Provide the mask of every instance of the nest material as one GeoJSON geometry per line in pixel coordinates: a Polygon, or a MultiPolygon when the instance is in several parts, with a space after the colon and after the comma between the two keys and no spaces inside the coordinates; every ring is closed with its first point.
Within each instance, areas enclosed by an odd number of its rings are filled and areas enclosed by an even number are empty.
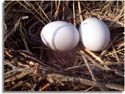
{"type": "Polygon", "coordinates": [[[19,1],[5,1],[4,4],[4,59],[3,63],[4,67],[4,90],[7,91],[56,91],[69,90],[98,91],[123,91],[124,81],[124,33],[123,35],[124,27],[124,22],[123,24],[124,19],[123,15],[124,9],[124,1],[99,1],[101,2],[93,1],[92,2],[86,1],[80,1],[82,2],[76,1],[72,2],[66,1],[43,1],[39,2],[19,1]],[[63,20],[73,24],[77,29],[81,22],[88,17],[96,17],[105,22],[108,26],[110,30],[111,36],[111,41],[108,48],[100,52],[92,52],[85,48],[83,46],[80,42],[78,46],[71,51],[67,52],[57,52],[53,51],[42,44],[41,38],[40,37],[40,33],[43,26],[50,22],[58,20],[63,20]]]}

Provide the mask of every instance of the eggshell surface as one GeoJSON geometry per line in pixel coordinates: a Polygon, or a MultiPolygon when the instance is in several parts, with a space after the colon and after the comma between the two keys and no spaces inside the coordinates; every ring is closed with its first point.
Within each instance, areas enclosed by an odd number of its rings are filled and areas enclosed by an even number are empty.
{"type": "Polygon", "coordinates": [[[41,32],[41,37],[44,44],[48,47],[54,50],[63,51],[67,51],[72,49],[78,44],[79,40],[79,34],[76,28],[71,24],[64,21],[56,21],[49,23],[43,27],[42,31],[41,32]]]}
{"type": "Polygon", "coordinates": [[[110,33],[108,28],[104,22],[96,18],[89,18],[85,20],[81,23],[81,24],[79,29],[81,38],[81,40],[84,46],[90,50],[95,51],[100,51],[105,49],[108,45],[110,41],[110,33]]]}

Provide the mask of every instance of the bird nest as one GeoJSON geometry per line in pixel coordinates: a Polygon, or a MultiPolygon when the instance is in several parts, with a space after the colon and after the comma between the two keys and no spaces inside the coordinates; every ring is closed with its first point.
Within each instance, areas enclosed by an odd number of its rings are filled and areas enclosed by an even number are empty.
{"type": "Polygon", "coordinates": [[[124,12],[124,1],[99,1],[101,2],[94,1],[90,2],[90,1],[47,1],[34,1],[36,2],[30,1],[4,1],[4,20],[3,24],[4,28],[4,58],[3,62],[4,70],[4,91],[65,91],[69,90],[72,91],[80,90],[87,91],[124,91],[124,81],[124,22],[123,24],[124,18],[123,14],[124,12]],[[43,27],[50,22],[59,20],[64,21],[71,23],[78,29],[81,22],[89,17],[96,17],[101,20],[105,22],[108,27],[109,27],[111,35],[111,41],[109,44],[108,48],[102,51],[98,52],[93,52],[85,48],[80,42],[77,47],[70,51],[62,52],[57,52],[50,49],[45,46],[42,42],[40,37],[40,33],[43,27]]]}

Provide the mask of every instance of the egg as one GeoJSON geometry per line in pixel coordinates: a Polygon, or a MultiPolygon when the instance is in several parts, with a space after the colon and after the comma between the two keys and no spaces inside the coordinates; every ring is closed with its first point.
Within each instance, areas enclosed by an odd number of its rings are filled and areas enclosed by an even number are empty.
{"type": "Polygon", "coordinates": [[[43,42],[45,45],[53,50],[58,51],[67,51],[71,50],[78,44],[79,40],[79,34],[76,28],[71,24],[64,21],[56,21],[49,23],[43,27],[42,31],[41,32],[41,38],[43,42]]]}
{"type": "Polygon", "coordinates": [[[85,47],[92,51],[100,51],[105,49],[108,45],[110,41],[110,32],[108,28],[104,22],[94,17],[93,18],[89,18],[83,21],[80,26],[79,30],[82,43],[85,47]]]}

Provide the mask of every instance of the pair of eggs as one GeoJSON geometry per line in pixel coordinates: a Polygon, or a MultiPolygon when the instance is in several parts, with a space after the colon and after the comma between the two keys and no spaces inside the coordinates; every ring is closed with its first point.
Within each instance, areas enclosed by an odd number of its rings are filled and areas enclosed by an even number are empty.
{"type": "Polygon", "coordinates": [[[99,51],[104,50],[107,46],[110,40],[110,33],[108,28],[104,22],[96,18],[89,18],[85,20],[81,23],[79,30],[79,33],[78,31],[73,25],[64,21],[56,21],[49,23],[43,27],[42,31],[41,32],[41,37],[44,44],[48,47],[54,50],[59,51],[67,51],[72,49],[78,44],[79,40],[81,40],[83,45],[87,48],[92,51],[99,51]]]}

